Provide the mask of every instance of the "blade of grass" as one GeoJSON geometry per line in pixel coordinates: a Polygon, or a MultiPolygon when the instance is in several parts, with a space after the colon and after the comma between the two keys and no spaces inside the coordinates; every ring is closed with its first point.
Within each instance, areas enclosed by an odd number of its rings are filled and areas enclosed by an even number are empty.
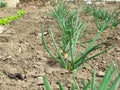
{"type": "Polygon", "coordinates": [[[72,84],[72,86],[71,90],[75,90],[76,89],[74,84],[72,84]]]}
{"type": "Polygon", "coordinates": [[[89,82],[86,84],[84,79],[82,79],[82,82],[81,82],[83,86],[83,90],[89,90],[89,87],[91,83],[91,81],[87,81],[89,82]]]}
{"type": "Polygon", "coordinates": [[[60,90],[65,90],[62,84],[58,81],[59,89],[60,90]]]}
{"type": "Polygon", "coordinates": [[[120,72],[117,77],[111,86],[108,90],[118,90],[118,87],[120,83],[120,72]]]}
{"type": "Polygon", "coordinates": [[[83,53],[83,55],[81,57],[74,61],[74,64],[78,65],[82,64],[85,60],[85,59],[89,53],[96,50],[97,49],[102,47],[102,44],[99,44],[95,46],[90,49],[89,50],[89,51],[83,53]]]}
{"type": "Polygon", "coordinates": [[[56,61],[60,63],[60,59],[56,58],[54,54],[50,51],[46,43],[45,38],[43,32],[44,34],[44,26],[42,24],[42,40],[44,47],[51,57],[56,61]]]}
{"type": "Polygon", "coordinates": [[[77,82],[75,77],[73,77],[74,83],[76,89],[74,90],[78,89],[76,90],[80,90],[80,88],[78,82],[77,82]]]}
{"type": "Polygon", "coordinates": [[[51,90],[50,84],[49,83],[46,77],[44,76],[43,75],[43,80],[46,90],[51,90]]]}
{"type": "Polygon", "coordinates": [[[102,51],[101,52],[94,55],[86,59],[85,60],[85,61],[89,61],[89,60],[98,56],[101,54],[105,53],[109,50],[113,48],[115,46],[112,46],[102,51]]]}
{"type": "Polygon", "coordinates": [[[56,43],[52,32],[52,28],[50,28],[50,33],[54,46],[55,47],[59,57],[60,57],[61,62],[60,63],[64,66],[62,67],[67,68],[67,66],[63,57],[61,53],[59,48],[56,43]]]}
{"type": "Polygon", "coordinates": [[[103,79],[100,85],[99,86],[98,90],[106,90],[111,79],[114,74],[117,70],[117,68],[113,68],[114,64],[113,66],[113,62],[112,65],[111,63],[107,70],[104,77],[103,78],[103,79]],[[113,70],[112,71],[112,69],[113,69],[113,70]]]}
{"type": "Polygon", "coordinates": [[[91,84],[91,90],[96,90],[95,78],[96,76],[96,71],[95,69],[93,76],[91,84]]]}

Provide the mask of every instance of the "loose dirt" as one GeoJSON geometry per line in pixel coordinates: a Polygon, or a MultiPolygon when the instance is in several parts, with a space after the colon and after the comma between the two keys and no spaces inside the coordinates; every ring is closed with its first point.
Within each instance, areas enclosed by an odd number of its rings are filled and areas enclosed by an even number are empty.
{"type": "MultiPolygon", "coordinates": [[[[8,25],[4,26],[5,30],[4,32],[0,33],[0,90],[45,90],[43,85],[42,76],[46,75],[51,84],[53,88],[53,90],[58,90],[57,80],[61,81],[67,90],[70,90],[71,85],[72,81],[72,73],[67,70],[64,69],[49,56],[45,50],[42,43],[41,36],[41,25],[44,24],[45,26],[45,31],[48,32],[48,28],[52,25],[53,26],[53,30],[57,40],[59,40],[59,32],[57,29],[58,25],[56,24],[56,20],[48,16],[48,12],[52,9],[52,7],[48,2],[44,3],[39,1],[40,2],[33,3],[19,4],[17,8],[11,9],[6,8],[4,9],[0,9],[0,17],[6,17],[12,15],[14,15],[17,11],[21,9],[25,9],[28,13],[23,17],[18,20],[12,22],[8,25]]],[[[107,47],[114,43],[115,47],[106,53],[92,60],[85,64],[86,68],[81,69],[76,72],[77,79],[81,87],[81,79],[83,78],[86,80],[92,79],[91,78],[95,67],[99,73],[99,71],[105,72],[106,68],[109,66],[112,61],[114,61],[116,66],[118,67],[118,72],[120,72],[120,25],[114,30],[110,29],[110,28],[100,37],[100,41],[107,43],[106,46],[107,47]]],[[[96,30],[95,26],[91,23],[89,28],[87,28],[88,34],[86,35],[86,39],[94,37],[96,30]]],[[[53,45],[50,39],[49,33],[45,36],[50,49],[54,52],[56,52],[54,48],[53,50],[53,45]]],[[[107,3],[104,7],[109,10],[113,10],[117,4],[118,3],[107,3]]],[[[88,20],[87,16],[83,15],[82,18],[84,20],[88,20]]],[[[98,81],[102,79],[101,77],[97,77],[98,81]]],[[[76,5],[72,6],[75,7],[79,7],[76,5]]]]}

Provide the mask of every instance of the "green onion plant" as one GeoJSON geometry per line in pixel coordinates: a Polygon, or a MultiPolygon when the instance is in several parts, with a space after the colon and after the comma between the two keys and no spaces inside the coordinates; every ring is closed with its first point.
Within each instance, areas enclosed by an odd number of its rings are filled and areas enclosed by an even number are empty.
{"type": "Polygon", "coordinates": [[[120,13],[119,11],[118,13],[116,8],[113,13],[114,18],[111,23],[112,28],[116,28],[120,23],[120,17],[119,19],[120,15],[120,13]]]}
{"type": "Polygon", "coordinates": [[[100,28],[104,27],[105,28],[109,28],[107,27],[112,26],[112,28],[116,28],[118,24],[119,25],[120,24],[119,15],[120,17],[120,12],[116,12],[117,10],[117,8],[116,8],[110,13],[107,12],[107,11],[100,8],[95,8],[95,6],[92,10],[92,14],[95,18],[95,22],[98,29],[98,30],[102,30],[100,28]]]}
{"type": "MultiPolygon", "coordinates": [[[[118,90],[118,87],[120,83],[120,72],[118,75],[115,79],[116,80],[112,81],[112,77],[113,77],[117,70],[117,68],[116,66],[115,68],[113,63],[111,64],[110,64],[101,82],[99,83],[96,82],[96,72],[95,70],[92,78],[92,80],[91,80],[86,83],[84,79],[82,79],[82,84],[83,88],[80,88],[78,81],[77,83],[77,78],[75,77],[73,77],[73,81],[74,81],[72,85],[71,84],[71,89],[69,90],[118,90]],[[100,85],[97,85],[98,84],[100,85]]],[[[43,79],[46,90],[52,90],[50,85],[46,77],[44,76],[43,75],[43,79]]],[[[60,90],[65,90],[63,85],[58,81],[59,89],[60,90]]]]}
{"type": "Polygon", "coordinates": [[[107,17],[100,21],[97,17],[95,20],[95,23],[99,31],[102,30],[102,31],[106,30],[109,26],[111,26],[115,28],[118,27],[116,26],[120,24],[120,22],[118,18],[120,13],[119,14],[115,14],[115,11],[111,12],[113,13],[109,13],[107,17]]]}
{"type": "Polygon", "coordinates": [[[120,20],[114,19],[111,24],[112,28],[113,29],[117,27],[117,25],[119,25],[120,24],[120,20]]]}
{"type": "MultiPolygon", "coordinates": [[[[82,37],[85,30],[85,28],[87,25],[87,24],[81,21],[79,21],[79,11],[78,13],[77,9],[73,10],[70,9],[70,5],[67,4],[63,2],[62,3],[58,3],[57,6],[56,5],[51,13],[52,16],[58,21],[59,25],[60,33],[61,37],[60,46],[59,43],[56,43],[55,38],[52,31],[52,27],[49,28],[51,38],[53,43],[56,50],[56,55],[51,52],[47,45],[46,40],[43,33],[44,33],[44,27],[42,24],[42,41],[44,46],[46,50],[53,59],[61,64],[63,68],[67,69],[71,71],[78,68],[84,63],[92,59],[97,56],[106,52],[110,49],[113,47],[111,45],[111,47],[104,50],[96,54],[90,55],[90,53],[97,50],[98,49],[102,48],[102,47],[104,44],[103,43],[99,44],[95,44],[101,34],[107,27],[105,26],[101,28],[98,29],[100,30],[91,41],[88,46],[85,47],[85,50],[82,51],[82,50],[78,53],[76,55],[76,51],[78,44],[78,43],[82,37]]],[[[98,26],[99,27],[99,23],[98,26]]]]}
{"type": "Polygon", "coordinates": [[[91,13],[93,10],[94,6],[92,5],[87,5],[83,7],[83,13],[88,14],[86,13],[91,13]]]}
{"type": "Polygon", "coordinates": [[[108,12],[107,11],[100,8],[96,8],[94,7],[92,11],[92,15],[96,18],[94,19],[105,20],[108,16],[108,12]]]}

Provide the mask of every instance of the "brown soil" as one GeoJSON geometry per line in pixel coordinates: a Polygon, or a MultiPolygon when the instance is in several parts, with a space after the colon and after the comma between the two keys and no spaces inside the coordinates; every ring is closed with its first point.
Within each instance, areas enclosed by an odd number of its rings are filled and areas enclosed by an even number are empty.
{"type": "MultiPolygon", "coordinates": [[[[61,68],[59,64],[53,61],[53,60],[47,53],[44,49],[40,35],[41,31],[41,25],[45,23],[45,31],[48,31],[48,27],[52,25],[54,25],[53,30],[57,40],[58,38],[59,40],[59,33],[57,29],[57,25],[55,20],[49,16],[48,17],[48,13],[52,8],[52,6],[48,3],[49,2],[45,3],[38,1],[40,2],[23,4],[18,5],[18,7],[14,9],[10,9],[6,8],[4,9],[0,9],[0,17],[5,17],[10,15],[14,15],[18,10],[23,9],[27,10],[27,14],[22,18],[16,21],[11,22],[9,25],[4,26],[5,30],[4,32],[0,34],[0,90],[44,90],[43,86],[44,87],[41,76],[46,75],[51,84],[53,88],[53,90],[58,90],[57,80],[60,80],[66,88],[66,90],[70,90],[71,85],[72,81],[72,73],[65,69],[61,68]],[[12,74],[17,74],[15,75],[10,75],[12,74]]],[[[78,82],[80,83],[81,79],[83,78],[87,80],[91,79],[94,69],[92,68],[96,68],[98,72],[99,71],[105,72],[106,69],[112,61],[114,61],[116,66],[118,66],[118,73],[120,70],[120,25],[114,30],[110,29],[110,28],[101,36],[100,41],[103,41],[107,43],[107,46],[114,43],[115,47],[106,53],[92,60],[87,63],[86,68],[80,70],[76,72],[78,82]]],[[[86,38],[91,38],[95,35],[96,29],[91,22],[88,32],[89,32],[86,36],[86,38]]],[[[110,4],[109,3],[104,6],[104,7],[109,10],[113,10],[117,4],[118,3],[114,3],[110,4]]],[[[52,42],[50,40],[49,34],[45,36],[48,44],[50,48],[54,52],[56,52],[53,48],[52,42]]],[[[81,19],[88,20],[87,16],[83,15],[81,19]]],[[[98,81],[102,79],[101,77],[97,77],[98,81]]],[[[77,7],[77,5],[76,5],[72,7],[77,7]]]]}

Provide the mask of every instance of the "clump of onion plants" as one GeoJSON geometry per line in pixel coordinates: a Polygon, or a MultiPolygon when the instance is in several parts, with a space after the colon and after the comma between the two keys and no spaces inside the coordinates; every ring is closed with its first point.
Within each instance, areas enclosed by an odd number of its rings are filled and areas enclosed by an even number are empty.
{"type": "Polygon", "coordinates": [[[113,30],[114,29],[118,26],[116,25],[119,25],[120,24],[120,20],[116,19],[114,19],[111,24],[113,30]]]}
{"type": "Polygon", "coordinates": [[[7,3],[5,1],[1,0],[0,1],[0,8],[2,8],[7,7],[7,3]]]}
{"type": "Polygon", "coordinates": [[[105,10],[102,8],[95,7],[94,5],[88,5],[84,7],[83,11],[84,13],[88,13],[94,17],[96,23],[96,20],[98,22],[99,20],[99,23],[104,23],[105,21],[105,23],[109,21],[109,26],[113,28],[112,29],[116,28],[120,23],[120,18],[119,20],[120,15],[120,12],[117,12],[118,8],[115,8],[113,11],[109,12],[105,10]]]}
{"type": "MultiPolygon", "coordinates": [[[[120,12],[117,12],[117,8],[116,8],[111,12],[109,12],[101,8],[96,8],[94,7],[91,11],[92,16],[95,17],[95,22],[99,23],[97,22],[101,23],[102,26],[106,26],[103,24],[107,24],[108,28],[110,25],[112,28],[116,28],[118,24],[119,25],[120,24],[119,15],[120,17],[120,12]]],[[[98,27],[98,26],[96,23],[97,27],[98,27]]]]}
{"type": "Polygon", "coordinates": [[[71,71],[76,69],[84,63],[88,61],[101,54],[102,54],[110,49],[111,47],[104,50],[95,54],[91,55],[91,52],[96,51],[98,49],[102,48],[103,44],[104,43],[99,44],[95,44],[101,34],[107,28],[101,28],[100,30],[91,41],[88,46],[85,46],[85,50],[80,50],[79,53],[76,54],[77,47],[79,42],[80,42],[81,38],[83,38],[83,34],[87,25],[85,22],[81,21],[80,21],[79,17],[79,13],[77,9],[73,10],[70,9],[70,4],[69,6],[67,2],[67,4],[63,2],[62,3],[58,3],[57,6],[54,7],[51,13],[51,17],[52,15],[58,22],[59,26],[59,30],[61,37],[60,43],[56,43],[56,41],[52,31],[52,27],[49,28],[50,34],[54,47],[56,50],[56,54],[53,54],[48,47],[46,40],[43,33],[44,33],[44,26],[42,26],[42,41],[44,46],[46,50],[53,59],[61,64],[62,67],[71,71]]]}
{"type": "MultiPolygon", "coordinates": [[[[84,79],[82,79],[82,84],[83,88],[80,88],[78,81],[77,83],[77,79],[74,75],[73,80],[74,81],[72,85],[71,84],[71,89],[69,90],[118,90],[118,87],[120,83],[120,72],[118,75],[115,79],[114,82],[113,80],[111,85],[111,80],[115,73],[116,73],[117,69],[118,68],[113,66],[115,65],[111,64],[108,68],[105,74],[105,75],[100,83],[96,82],[96,70],[93,75],[92,80],[91,80],[86,83],[84,79]]],[[[52,90],[50,85],[46,77],[44,76],[43,75],[43,79],[45,87],[46,90],[52,90]]],[[[60,90],[65,90],[64,86],[58,81],[59,89],[60,90]]]]}
{"type": "Polygon", "coordinates": [[[116,14],[114,14],[115,12],[114,10],[113,12],[108,14],[109,15],[103,18],[105,19],[101,20],[98,18],[95,19],[95,23],[99,31],[102,30],[106,29],[111,26],[112,28],[116,28],[118,24],[119,26],[120,22],[118,18],[120,13],[116,14]]]}
{"type": "Polygon", "coordinates": [[[105,10],[100,8],[96,8],[94,7],[92,11],[92,15],[96,18],[95,19],[105,20],[108,16],[108,12],[105,10]]]}
{"type": "Polygon", "coordinates": [[[114,18],[111,23],[112,29],[115,29],[120,23],[120,17],[119,19],[120,15],[120,12],[114,12],[113,14],[114,18]]]}
{"type": "Polygon", "coordinates": [[[91,13],[93,10],[94,6],[92,5],[87,5],[83,7],[83,12],[84,14],[91,13]]]}

